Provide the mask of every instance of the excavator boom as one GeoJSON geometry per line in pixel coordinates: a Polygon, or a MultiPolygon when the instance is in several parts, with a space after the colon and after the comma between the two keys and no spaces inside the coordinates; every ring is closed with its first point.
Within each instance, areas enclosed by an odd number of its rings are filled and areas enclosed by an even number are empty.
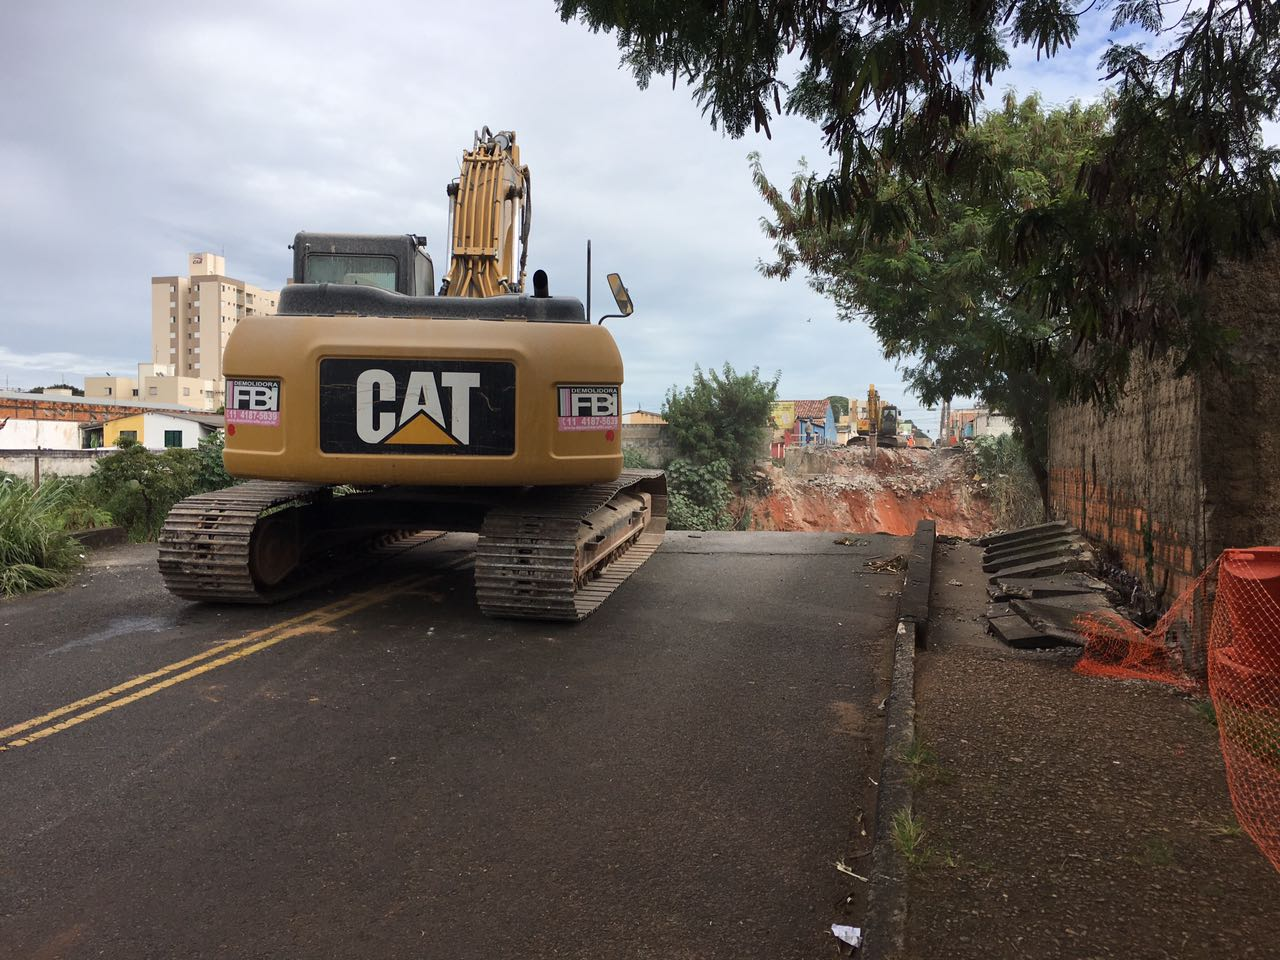
{"type": "Polygon", "coordinates": [[[476,137],[474,147],[464,154],[460,177],[447,187],[451,205],[450,267],[440,293],[460,297],[488,297],[510,293],[520,293],[524,288],[531,209],[530,175],[528,167],[521,165],[514,132],[502,131],[493,135],[486,126],[476,137]],[[518,244],[519,260],[515,257],[518,244]]]}

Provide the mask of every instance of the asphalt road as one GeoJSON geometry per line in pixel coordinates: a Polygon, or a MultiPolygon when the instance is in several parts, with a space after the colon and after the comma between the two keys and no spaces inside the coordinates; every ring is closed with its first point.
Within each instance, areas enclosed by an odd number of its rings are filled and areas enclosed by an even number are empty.
{"type": "Polygon", "coordinates": [[[218,608],[177,601],[164,593],[146,545],[100,551],[74,586],[0,604],[0,957],[800,958],[832,955],[831,923],[852,882],[831,867],[856,839],[854,817],[866,798],[899,578],[866,571],[864,559],[904,552],[904,540],[875,536],[841,546],[833,534],[670,534],[660,551],[587,622],[571,626],[486,620],[475,608],[468,559],[472,539],[455,536],[409,551],[348,582],[274,608],[218,608]]]}

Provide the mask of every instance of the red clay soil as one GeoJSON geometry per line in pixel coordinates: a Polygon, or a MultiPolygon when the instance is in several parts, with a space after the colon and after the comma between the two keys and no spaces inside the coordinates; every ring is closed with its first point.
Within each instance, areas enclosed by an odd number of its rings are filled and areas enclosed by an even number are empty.
{"type": "Polygon", "coordinates": [[[939,534],[966,537],[980,536],[994,526],[988,501],[972,487],[959,459],[927,453],[883,452],[873,464],[859,458],[838,459],[830,465],[831,473],[814,476],[792,476],[776,469],[772,471],[773,490],[764,498],[747,498],[735,505],[735,513],[750,509],[749,530],[911,534],[920,519],[936,520],[939,534]]]}

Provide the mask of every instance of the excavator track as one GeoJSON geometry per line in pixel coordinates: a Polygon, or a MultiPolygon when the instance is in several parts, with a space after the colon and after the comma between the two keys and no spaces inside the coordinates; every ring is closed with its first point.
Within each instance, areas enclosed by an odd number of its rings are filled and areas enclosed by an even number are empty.
{"type": "Polygon", "coordinates": [[[475,577],[477,600],[485,615],[506,618],[578,621],[589,615],[650,557],[661,543],[666,524],[667,500],[665,477],[661,471],[625,471],[614,482],[583,487],[539,489],[510,504],[496,507],[484,518],[477,550],[475,577]]]}
{"type": "MultiPolygon", "coordinates": [[[[306,507],[330,496],[331,486],[271,481],[251,481],[224,489],[189,497],[173,507],[159,536],[159,569],[169,591],[182,598],[199,601],[245,604],[265,604],[287,599],[338,576],[356,562],[366,562],[373,551],[398,543],[411,547],[425,541],[421,535],[404,544],[411,531],[392,530],[364,538],[363,549],[344,550],[341,562],[326,550],[310,556],[275,545],[288,539],[271,535],[272,525],[301,524],[306,507]]],[[[425,536],[431,540],[444,534],[432,533],[425,536]]]]}

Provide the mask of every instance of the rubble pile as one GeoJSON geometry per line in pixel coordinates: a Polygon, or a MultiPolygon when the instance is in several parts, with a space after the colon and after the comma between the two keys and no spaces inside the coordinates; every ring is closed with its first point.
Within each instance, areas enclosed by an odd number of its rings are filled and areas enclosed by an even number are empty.
{"type": "Polygon", "coordinates": [[[939,535],[977,537],[992,527],[990,508],[977,482],[967,475],[963,458],[932,451],[909,449],[879,449],[854,448],[820,448],[815,452],[789,456],[784,466],[768,466],[763,486],[769,492],[742,495],[732,509],[736,516],[745,516],[745,529],[789,531],[834,531],[856,533],[882,532],[909,536],[920,519],[936,520],[939,535]]]}

